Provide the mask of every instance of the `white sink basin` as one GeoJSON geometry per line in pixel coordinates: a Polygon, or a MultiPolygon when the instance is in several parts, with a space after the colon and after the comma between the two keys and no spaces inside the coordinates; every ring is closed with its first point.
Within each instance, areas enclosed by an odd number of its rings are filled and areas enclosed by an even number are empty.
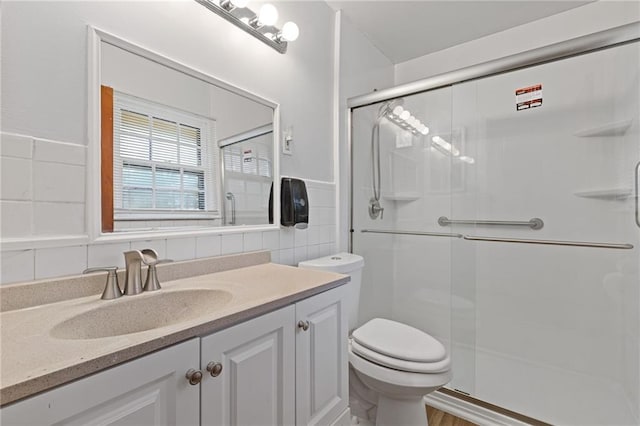
{"type": "Polygon", "coordinates": [[[125,296],[113,301],[104,301],[102,305],[91,310],[81,313],[54,326],[51,332],[51,336],[62,339],[91,339],[116,336],[156,329],[194,319],[222,308],[232,300],[232,294],[224,290],[191,289],[175,291],[160,291],[132,296],[125,296]]]}

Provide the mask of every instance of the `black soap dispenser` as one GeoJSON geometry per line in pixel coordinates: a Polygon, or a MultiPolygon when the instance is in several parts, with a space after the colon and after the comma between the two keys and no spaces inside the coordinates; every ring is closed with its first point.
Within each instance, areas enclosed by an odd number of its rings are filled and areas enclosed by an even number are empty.
{"type": "MultiPolygon", "coordinates": [[[[292,178],[281,178],[281,225],[287,227],[294,227],[298,229],[305,229],[308,227],[309,207],[306,186],[303,180],[292,178]]],[[[273,201],[271,192],[269,201],[270,213],[269,223],[273,223],[272,211],[273,201]]]]}

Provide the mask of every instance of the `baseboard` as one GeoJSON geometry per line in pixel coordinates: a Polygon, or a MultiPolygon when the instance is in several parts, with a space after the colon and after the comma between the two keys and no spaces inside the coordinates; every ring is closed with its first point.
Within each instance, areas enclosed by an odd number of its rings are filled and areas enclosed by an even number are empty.
{"type": "Polygon", "coordinates": [[[426,404],[437,409],[481,426],[526,426],[531,424],[477,405],[472,403],[441,392],[434,392],[423,398],[426,404]]]}

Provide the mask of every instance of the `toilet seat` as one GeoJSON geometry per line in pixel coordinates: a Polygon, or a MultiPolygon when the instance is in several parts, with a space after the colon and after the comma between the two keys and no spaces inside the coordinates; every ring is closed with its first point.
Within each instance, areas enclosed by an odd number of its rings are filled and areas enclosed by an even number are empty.
{"type": "Polygon", "coordinates": [[[401,362],[387,361],[400,366],[403,362],[411,362],[407,365],[436,363],[442,361],[447,357],[445,348],[438,340],[418,329],[395,321],[381,318],[374,318],[355,330],[352,335],[353,341],[358,344],[360,349],[367,349],[367,353],[379,360],[389,358],[401,362]]]}
{"type": "Polygon", "coordinates": [[[351,349],[353,353],[367,360],[380,365],[386,367],[401,371],[428,374],[444,372],[449,370],[450,364],[450,358],[446,357],[440,361],[428,363],[423,363],[398,359],[384,355],[371,350],[361,345],[356,341],[352,339],[350,343],[351,349]]]}

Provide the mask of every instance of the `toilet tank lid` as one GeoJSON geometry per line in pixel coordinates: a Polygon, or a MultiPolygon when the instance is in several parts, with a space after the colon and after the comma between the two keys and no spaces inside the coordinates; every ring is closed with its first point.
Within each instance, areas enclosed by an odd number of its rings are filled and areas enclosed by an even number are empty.
{"type": "Polygon", "coordinates": [[[321,270],[347,274],[363,267],[364,261],[362,257],[358,255],[344,252],[315,259],[303,261],[297,265],[302,268],[321,270]]]}

